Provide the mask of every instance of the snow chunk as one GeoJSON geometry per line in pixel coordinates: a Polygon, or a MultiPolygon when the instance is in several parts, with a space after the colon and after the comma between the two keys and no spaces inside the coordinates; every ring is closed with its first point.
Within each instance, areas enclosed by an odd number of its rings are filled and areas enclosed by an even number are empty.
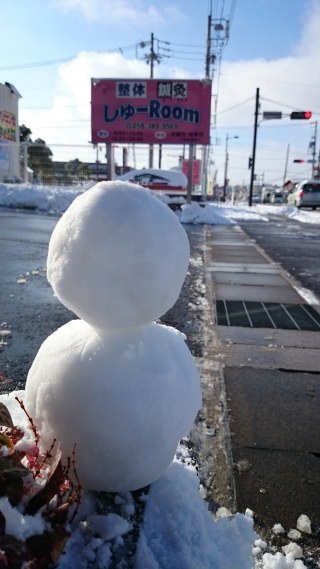
{"type": "Polygon", "coordinates": [[[179,295],[188,267],[190,251],[188,238],[177,217],[170,209],[145,189],[130,182],[100,182],[93,188],[77,197],[56,225],[50,240],[47,265],[49,282],[60,301],[81,318],[98,329],[124,328],[146,324],[155,320],[172,307],[179,295]]]}
{"type": "Polygon", "coordinates": [[[233,515],[228,509],[224,507],[220,507],[216,512],[216,517],[217,519],[226,518],[232,518],[233,516],[233,515]]]}
{"type": "Polygon", "coordinates": [[[256,540],[255,539],[254,545],[261,548],[262,549],[266,549],[267,545],[267,543],[261,539],[260,538],[256,540]]]}
{"type": "Polygon", "coordinates": [[[84,488],[101,491],[124,492],[144,487],[159,478],[173,459],[177,445],[182,437],[188,434],[202,402],[199,375],[191,354],[178,330],[154,323],[144,326],[100,334],[82,320],[74,320],[59,329],[44,341],[32,365],[27,378],[25,401],[26,407],[36,424],[41,435],[41,449],[49,448],[53,437],[61,441],[64,462],[70,456],[75,442],[77,471],[84,488]],[[130,349],[131,359],[122,356],[130,349]]]}
{"type": "Polygon", "coordinates": [[[252,556],[255,557],[260,554],[262,550],[261,549],[260,547],[253,547],[252,550],[252,556]]]}
{"type": "Polygon", "coordinates": [[[263,566],[262,564],[262,569],[306,569],[306,567],[301,560],[295,560],[291,552],[288,555],[284,556],[279,552],[274,555],[269,553],[265,553],[262,558],[263,566]]]}
{"type": "Polygon", "coordinates": [[[90,529],[102,539],[106,541],[109,541],[114,538],[123,535],[132,529],[132,524],[115,513],[111,513],[106,515],[93,515],[89,516],[87,520],[89,525],[90,529]]]}
{"type": "Polygon", "coordinates": [[[301,537],[301,533],[297,530],[295,529],[291,529],[287,534],[290,539],[294,539],[295,540],[300,538],[301,537]]]}
{"type": "Polygon", "coordinates": [[[302,514],[303,515],[300,515],[297,521],[297,529],[305,533],[311,534],[311,520],[306,515],[302,514]]]}
{"type": "Polygon", "coordinates": [[[283,552],[284,550],[285,555],[289,555],[287,554],[292,553],[295,559],[296,558],[301,558],[303,555],[302,550],[300,546],[293,542],[291,542],[287,545],[282,547],[283,552]]]}
{"type": "Polygon", "coordinates": [[[45,523],[40,513],[38,513],[34,516],[22,515],[17,509],[12,507],[7,497],[2,497],[0,500],[0,510],[6,518],[6,534],[15,536],[18,539],[23,541],[32,535],[38,535],[43,533],[46,528],[45,523]]]}
{"type": "Polygon", "coordinates": [[[273,533],[278,534],[285,533],[285,531],[281,524],[279,523],[277,524],[275,524],[272,529],[273,533]]]}

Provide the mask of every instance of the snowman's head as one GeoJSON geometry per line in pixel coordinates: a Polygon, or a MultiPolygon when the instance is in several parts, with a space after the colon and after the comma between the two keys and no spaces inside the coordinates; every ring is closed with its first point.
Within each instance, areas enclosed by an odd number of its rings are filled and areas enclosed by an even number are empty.
{"type": "Polygon", "coordinates": [[[190,252],[188,238],[176,215],[156,197],[140,186],[127,182],[114,181],[100,183],[76,198],[55,227],[50,241],[47,267],[49,280],[55,293],[62,303],[91,325],[101,330],[106,330],[144,325],[151,322],[166,312],[177,301],[187,270],[190,252]]]}

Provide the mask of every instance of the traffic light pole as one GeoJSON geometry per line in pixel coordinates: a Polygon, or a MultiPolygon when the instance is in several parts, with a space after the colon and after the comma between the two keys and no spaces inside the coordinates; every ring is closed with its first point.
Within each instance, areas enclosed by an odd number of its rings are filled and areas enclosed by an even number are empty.
{"type": "Polygon", "coordinates": [[[252,157],[252,161],[251,178],[250,185],[249,200],[248,205],[252,207],[252,203],[253,185],[254,181],[255,161],[256,148],[257,132],[258,123],[259,103],[259,88],[257,88],[256,93],[255,117],[254,129],[253,150],[252,157]]]}

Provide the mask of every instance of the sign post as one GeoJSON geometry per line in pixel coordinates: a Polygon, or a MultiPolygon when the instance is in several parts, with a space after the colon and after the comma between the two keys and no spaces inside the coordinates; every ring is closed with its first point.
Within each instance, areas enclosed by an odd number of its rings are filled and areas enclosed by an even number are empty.
{"type": "Polygon", "coordinates": [[[192,195],[193,175],[193,161],[194,145],[190,143],[189,148],[188,169],[188,175],[187,196],[187,204],[191,204],[192,195]]]}

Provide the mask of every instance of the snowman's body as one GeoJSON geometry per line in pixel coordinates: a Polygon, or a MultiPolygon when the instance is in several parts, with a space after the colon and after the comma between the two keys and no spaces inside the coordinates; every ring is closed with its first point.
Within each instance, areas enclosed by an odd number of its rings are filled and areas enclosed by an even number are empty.
{"type": "Polygon", "coordinates": [[[135,490],[153,482],[162,474],[172,460],[178,441],[188,433],[202,402],[198,372],[182,335],[176,330],[152,322],[173,305],[179,294],[188,266],[189,246],[186,234],[173,212],[145,189],[126,183],[109,182],[99,184],[75,200],[56,226],[49,245],[48,276],[57,297],[83,319],[70,322],[48,337],[41,347],[28,374],[26,389],[26,407],[40,430],[42,447],[47,448],[55,437],[61,441],[64,456],[70,456],[75,442],[77,471],[84,488],[112,492],[135,490]]]}

